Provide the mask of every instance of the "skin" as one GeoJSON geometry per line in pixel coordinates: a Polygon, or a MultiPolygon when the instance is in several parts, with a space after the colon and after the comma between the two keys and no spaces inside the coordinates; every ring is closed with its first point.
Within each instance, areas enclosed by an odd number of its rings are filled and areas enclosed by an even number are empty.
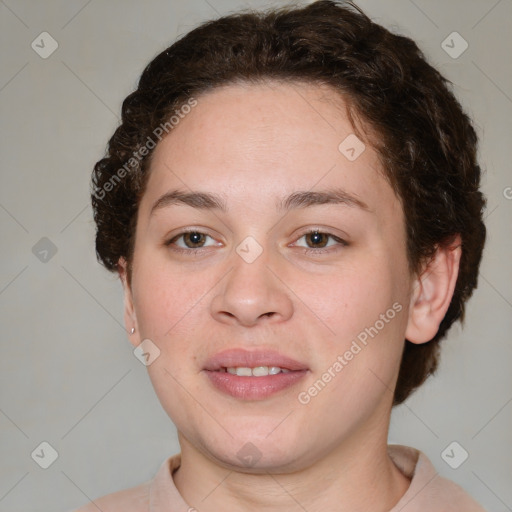
{"type": "Polygon", "coordinates": [[[149,338],[160,350],[160,355],[147,369],[159,400],[177,428],[183,463],[174,476],[176,486],[189,505],[203,512],[222,510],[259,511],[325,510],[386,512],[391,509],[406,491],[410,481],[393,465],[386,449],[392,400],[405,338],[420,344],[433,338],[453,296],[460,255],[459,246],[441,248],[421,275],[411,275],[407,264],[405,222],[400,202],[383,175],[381,163],[368,141],[360,157],[350,162],[337,146],[355,130],[346,117],[343,100],[335,92],[321,85],[267,83],[223,86],[198,97],[198,105],[155,147],[147,187],[138,212],[132,275],[129,283],[124,258],[119,263],[125,294],[125,321],[134,347],[149,338]],[[225,395],[212,386],[202,370],[207,359],[221,350],[237,347],[274,349],[307,365],[309,371],[300,383],[263,400],[244,400],[225,395]],[[298,393],[308,389],[346,352],[357,335],[377,322],[396,302],[403,307],[307,405],[299,402],[298,393]],[[280,212],[275,202],[297,191],[323,191],[339,187],[367,204],[368,210],[346,204],[322,204],[280,212]],[[152,205],[164,194],[175,189],[216,193],[225,200],[227,212],[174,203],[151,213],[152,205]],[[235,250],[246,237],[253,237],[263,252],[249,264],[235,250]],[[248,441],[256,447],[260,458],[249,468],[236,454],[248,441]],[[178,237],[186,227],[208,235],[199,238],[199,253],[188,237],[178,237]],[[312,239],[303,233],[315,228],[338,238],[312,239]]]}

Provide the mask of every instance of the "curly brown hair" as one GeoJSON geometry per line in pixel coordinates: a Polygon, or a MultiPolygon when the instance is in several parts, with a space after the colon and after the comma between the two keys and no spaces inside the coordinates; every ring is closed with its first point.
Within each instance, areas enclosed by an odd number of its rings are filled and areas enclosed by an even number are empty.
{"type": "Polygon", "coordinates": [[[482,216],[486,201],[479,189],[481,171],[476,159],[477,137],[470,120],[451,91],[451,83],[428,63],[423,54],[411,39],[392,33],[372,21],[353,3],[322,0],[301,8],[288,6],[263,12],[244,11],[203,23],[155,57],[143,71],[136,90],[125,99],[122,106],[122,120],[109,142],[106,156],[95,164],[92,179],[92,203],[96,225],[96,252],[99,260],[109,271],[117,271],[120,257],[126,258],[130,280],[138,206],[145,190],[156,128],[163,125],[192,98],[222,85],[278,80],[290,83],[303,82],[330,86],[345,99],[351,119],[359,119],[378,136],[371,143],[378,153],[387,179],[401,202],[406,220],[408,262],[412,272],[418,273],[439,247],[451,243],[457,234],[461,236],[462,253],[458,278],[451,303],[435,337],[429,343],[413,344],[406,339],[393,404],[400,404],[437,368],[440,341],[455,320],[464,320],[465,304],[476,286],[486,233],[482,216]]]}

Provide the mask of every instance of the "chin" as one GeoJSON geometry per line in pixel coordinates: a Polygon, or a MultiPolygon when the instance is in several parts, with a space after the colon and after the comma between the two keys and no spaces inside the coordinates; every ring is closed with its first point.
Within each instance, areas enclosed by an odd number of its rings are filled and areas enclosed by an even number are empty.
{"type": "MultiPolygon", "coordinates": [[[[249,473],[282,472],[293,471],[306,464],[304,457],[308,451],[302,440],[290,435],[288,431],[283,430],[280,435],[276,432],[269,435],[271,429],[263,433],[256,433],[246,429],[246,435],[238,435],[233,438],[226,434],[222,439],[210,439],[200,442],[202,449],[209,458],[230,470],[249,473]]],[[[310,449],[307,458],[311,456],[310,449]]]]}

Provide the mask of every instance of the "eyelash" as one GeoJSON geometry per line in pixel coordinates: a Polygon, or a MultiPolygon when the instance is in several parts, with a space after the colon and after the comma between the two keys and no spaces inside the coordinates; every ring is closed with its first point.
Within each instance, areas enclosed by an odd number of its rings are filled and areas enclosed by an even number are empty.
{"type": "MultiPolygon", "coordinates": [[[[317,248],[303,247],[304,251],[304,254],[308,255],[312,254],[317,255],[326,253],[330,253],[334,251],[339,250],[339,246],[344,247],[349,245],[346,241],[328,232],[319,229],[313,228],[301,234],[297,240],[314,233],[321,235],[325,235],[329,238],[339,243],[337,248],[329,247],[317,248]]],[[[169,247],[173,251],[190,255],[197,255],[209,249],[209,247],[188,248],[186,249],[180,247],[172,246],[175,242],[188,233],[194,233],[206,236],[212,238],[211,236],[197,229],[189,229],[179,233],[169,240],[165,242],[165,246],[169,247]]]]}

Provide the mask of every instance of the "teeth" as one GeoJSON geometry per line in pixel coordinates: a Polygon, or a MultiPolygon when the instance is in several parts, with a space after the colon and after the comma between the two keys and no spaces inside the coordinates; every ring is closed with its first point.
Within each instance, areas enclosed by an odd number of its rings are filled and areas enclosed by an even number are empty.
{"type": "Polygon", "coordinates": [[[247,367],[228,367],[226,370],[228,373],[239,376],[254,376],[258,377],[260,376],[275,375],[281,373],[286,373],[291,370],[273,366],[271,367],[263,366],[251,368],[247,367]]]}

